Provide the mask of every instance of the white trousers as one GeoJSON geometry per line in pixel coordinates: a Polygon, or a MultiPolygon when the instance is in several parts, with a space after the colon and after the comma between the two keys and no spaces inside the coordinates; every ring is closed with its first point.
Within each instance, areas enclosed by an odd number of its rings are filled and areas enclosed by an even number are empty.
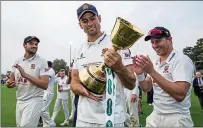
{"type": "MultiPolygon", "coordinates": [[[[107,127],[103,124],[92,123],[81,121],[77,119],[76,123],[76,127],[107,127]]],[[[115,124],[114,127],[122,127],[123,128],[124,127],[124,123],[117,123],[119,124],[115,124]]]]}
{"type": "Polygon", "coordinates": [[[75,95],[72,91],[70,91],[71,93],[70,92],[71,96],[70,94],[72,106],[71,110],[71,114],[70,117],[73,118],[74,117],[75,107],[74,103],[75,95]]]}
{"type": "Polygon", "coordinates": [[[45,123],[49,125],[54,122],[52,120],[50,117],[49,108],[54,96],[54,94],[44,93],[43,101],[43,105],[41,117],[42,117],[43,123],[45,123]]]}
{"type": "Polygon", "coordinates": [[[125,89],[124,92],[126,100],[126,106],[128,110],[128,114],[126,114],[126,119],[125,123],[129,122],[129,117],[131,121],[133,127],[137,127],[139,126],[139,122],[138,107],[138,102],[139,94],[135,94],[137,95],[137,100],[135,102],[131,102],[132,94],[132,90],[125,89]]]}
{"type": "Polygon", "coordinates": [[[146,119],[146,127],[168,127],[166,128],[173,127],[193,127],[194,125],[190,115],[178,114],[161,114],[161,115],[156,113],[154,110],[146,119]]]}
{"type": "Polygon", "coordinates": [[[16,123],[17,127],[37,127],[43,106],[43,98],[41,97],[37,97],[39,98],[33,98],[28,100],[30,101],[17,101],[16,108],[16,123]]]}
{"type": "Polygon", "coordinates": [[[65,120],[69,119],[68,103],[68,99],[61,99],[57,98],[55,104],[52,117],[51,119],[54,120],[55,120],[55,119],[58,114],[60,110],[61,106],[63,106],[64,113],[65,117],[65,120]]]}

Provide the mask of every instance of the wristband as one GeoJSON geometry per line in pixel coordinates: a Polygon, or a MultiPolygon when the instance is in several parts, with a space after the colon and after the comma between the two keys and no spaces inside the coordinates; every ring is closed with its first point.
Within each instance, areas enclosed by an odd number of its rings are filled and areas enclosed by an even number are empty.
{"type": "Polygon", "coordinates": [[[144,73],[140,75],[137,75],[137,80],[140,82],[145,80],[145,78],[144,73]]]}

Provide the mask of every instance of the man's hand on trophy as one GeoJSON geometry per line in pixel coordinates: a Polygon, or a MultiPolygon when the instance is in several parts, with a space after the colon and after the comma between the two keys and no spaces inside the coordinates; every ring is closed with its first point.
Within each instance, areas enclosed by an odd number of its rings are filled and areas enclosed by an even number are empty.
{"type": "Polygon", "coordinates": [[[124,66],[122,62],[122,58],[121,58],[120,54],[113,49],[109,49],[105,51],[103,57],[104,55],[104,63],[110,68],[116,72],[118,72],[124,68],[124,66]]]}
{"type": "Polygon", "coordinates": [[[102,98],[101,97],[97,97],[95,96],[87,90],[80,84],[76,84],[72,85],[71,83],[71,88],[73,92],[77,95],[80,95],[85,96],[93,100],[98,101],[96,102],[102,101],[102,98]]]}
{"type": "Polygon", "coordinates": [[[107,50],[108,52],[108,48],[104,48],[103,50],[102,48],[102,54],[104,54],[107,50]]]}

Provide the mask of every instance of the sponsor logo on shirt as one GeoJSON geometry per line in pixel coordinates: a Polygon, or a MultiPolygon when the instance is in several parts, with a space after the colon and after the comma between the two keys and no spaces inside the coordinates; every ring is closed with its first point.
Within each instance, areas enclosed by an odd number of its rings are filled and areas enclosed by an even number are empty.
{"type": "Polygon", "coordinates": [[[77,58],[77,60],[85,58],[83,55],[83,53],[81,53],[80,58],[77,58]]]}
{"type": "Polygon", "coordinates": [[[28,85],[28,80],[27,79],[22,77],[18,77],[17,84],[28,85]]]}
{"type": "Polygon", "coordinates": [[[97,67],[98,67],[103,63],[101,62],[95,62],[91,63],[80,65],[84,67],[84,68],[88,66],[93,65],[97,67]]]}

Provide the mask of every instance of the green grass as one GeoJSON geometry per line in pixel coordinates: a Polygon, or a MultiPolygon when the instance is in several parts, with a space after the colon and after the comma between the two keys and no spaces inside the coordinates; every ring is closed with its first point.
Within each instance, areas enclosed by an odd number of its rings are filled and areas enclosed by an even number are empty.
{"type": "MultiPolygon", "coordinates": [[[[8,89],[7,87],[3,86],[1,86],[1,127],[16,127],[15,116],[16,98],[15,93],[15,89],[8,89]]],[[[203,112],[202,112],[199,104],[198,99],[194,94],[192,90],[191,101],[192,101],[191,112],[192,117],[195,127],[198,127],[203,126],[203,119],[202,121],[203,116],[203,112]]],[[[145,120],[147,116],[151,113],[152,109],[152,107],[146,104],[146,97],[147,96],[143,95],[143,105],[144,115],[142,116],[140,116],[140,124],[141,122],[142,126],[145,126],[145,120]]],[[[57,127],[60,127],[60,125],[58,125],[64,121],[64,117],[63,110],[61,107],[61,110],[57,117],[56,117],[55,121],[57,125],[57,127]]],[[[50,112],[52,116],[52,114],[55,102],[56,96],[56,92],[55,95],[50,107],[50,112]]],[[[69,106],[72,106],[71,105],[70,97],[69,99],[69,106]]],[[[71,107],[69,109],[70,112],[71,107]]]]}
{"type": "MultiPolygon", "coordinates": [[[[5,86],[1,86],[1,127],[16,127],[15,111],[16,109],[16,90],[14,89],[9,89],[5,86]]],[[[60,123],[61,123],[65,120],[64,114],[62,106],[61,109],[59,113],[55,119],[55,124],[56,122],[57,127],[60,127],[60,123]]],[[[55,90],[54,99],[52,101],[50,108],[50,114],[52,115],[53,110],[54,108],[56,97],[56,87],[55,85],[55,90]]],[[[71,112],[71,101],[69,97],[69,115],[71,112]]],[[[71,122],[70,125],[72,124],[71,122]]]]}

